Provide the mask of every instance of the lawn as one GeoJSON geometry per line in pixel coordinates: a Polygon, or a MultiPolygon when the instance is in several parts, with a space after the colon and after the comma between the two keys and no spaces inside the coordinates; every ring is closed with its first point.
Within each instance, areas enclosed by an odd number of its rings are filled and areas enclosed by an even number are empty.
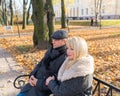
{"type": "MultiPolygon", "coordinates": [[[[71,26],[70,27],[69,37],[72,36],[80,36],[86,39],[89,49],[89,53],[94,57],[95,61],[95,76],[101,79],[120,87],[120,28],[109,28],[98,30],[100,29],[87,29],[81,30],[75,27],[71,26]]],[[[20,66],[22,66],[28,70],[27,72],[29,73],[40,60],[43,57],[46,50],[39,50],[33,47],[32,35],[24,35],[26,36],[21,36],[20,38],[17,36],[4,38],[0,38],[0,47],[2,47],[9,51],[16,59],[16,60],[20,66]]],[[[32,32],[33,30],[33,26],[28,26],[30,27],[25,30],[21,30],[21,32],[32,32]]],[[[17,32],[17,30],[14,25],[14,32],[17,32]]],[[[60,27],[58,26],[57,25],[56,30],[60,27]]],[[[1,34],[3,34],[1,30],[1,34]]],[[[2,28],[1,29],[2,31],[2,28]]]]}
{"type": "MultiPolygon", "coordinates": [[[[120,26],[120,20],[118,19],[109,20],[105,20],[101,19],[101,26],[105,27],[106,26],[120,26]]],[[[90,20],[69,20],[69,25],[74,25],[77,26],[75,25],[80,26],[90,26],[90,20]]],[[[56,21],[56,24],[60,24],[60,21],[56,21]]],[[[100,20],[98,20],[98,23],[100,23],[100,20]]],[[[95,24],[95,19],[94,22],[95,24]]]]}

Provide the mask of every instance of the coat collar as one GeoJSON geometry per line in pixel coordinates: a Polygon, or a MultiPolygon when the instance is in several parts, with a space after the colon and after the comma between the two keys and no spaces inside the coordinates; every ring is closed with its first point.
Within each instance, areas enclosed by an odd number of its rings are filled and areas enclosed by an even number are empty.
{"type": "Polygon", "coordinates": [[[88,55],[89,56],[83,57],[74,64],[68,69],[65,69],[67,64],[68,59],[65,60],[59,71],[58,76],[58,80],[63,81],[78,77],[83,76],[85,76],[89,74],[93,74],[94,70],[94,60],[92,56],[88,55]]]}
{"type": "Polygon", "coordinates": [[[49,53],[51,59],[53,59],[57,57],[57,56],[61,56],[60,55],[65,53],[66,55],[66,49],[67,49],[66,45],[60,47],[53,49],[55,48],[51,48],[50,52],[49,53]]]}

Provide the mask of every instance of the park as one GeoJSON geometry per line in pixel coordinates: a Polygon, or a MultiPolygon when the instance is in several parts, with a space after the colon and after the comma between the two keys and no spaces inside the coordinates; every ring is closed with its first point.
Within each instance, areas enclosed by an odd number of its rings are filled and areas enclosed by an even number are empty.
{"type": "MultiPolygon", "coordinates": [[[[38,19],[36,15],[38,13],[34,13],[36,19],[32,19],[33,21],[30,20],[28,25],[27,25],[16,15],[14,18],[14,23],[13,25],[9,24],[7,26],[7,23],[0,26],[0,48],[1,48],[7,51],[14,59],[18,66],[22,68],[15,69],[15,72],[19,71],[22,73],[21,74],[14,76],[16,77],[11,79],[14,79],[9,81],[13,84],[15,79],[18,75],[23,75],[28,74],[33,70],[36,65],[43,57],[47,49],[49,48],[51,40],[49,36],[55,31],[60,29],[65,30],[68,32],[68,37],[77,36],[84,38],[87,41],[89,52],[94,58],[95,63],[94,80],[93,89],[95,89],[96,87],[95,94],[92,96],[119,96],[120,94],[120,20],[118,19],[107,20],[103,20],[101,19],[97,21],[97,26],[95,20],[94,23],[91,27],[90,20],[74,20],[70,19],[66,23],[66,19],[63,15],[62,20],[64,21],[57,21],[59,20],[54,21],[54,15],[48,12],[46,13],[47,17],[44,22],[40,20],[36,21],[38,19]],[[46,27],[48,27],[47,30],[49,34],[46,33],[46,27]],[[100,81],[101,82],[96,82],[96,81],[100,81]],[[44,35],[47,34],[48,36],[44,35]],[[98,84],[101,83],[102,81],[102,84],[98,84]],[[50,21],[53,20],[53,22],[50,21]],[[97,87],[95,86],[98,85],[97,87]]],[[[0,90],[6,89],[0,83],[0,90]]],[[[4,75],[6,73],[1,71],[0,70],[0,75],[4,75]]],[[[0,60],[2,60],[2,56],[0,56],[0,60]]],[[[45,10],[44,10],[40,12],[44,12],[45,10]]],[[[49,11],[47,8],[46,10],[49,11]]],[[[36,11],[38,11],[37,8],[36,11]]]]}

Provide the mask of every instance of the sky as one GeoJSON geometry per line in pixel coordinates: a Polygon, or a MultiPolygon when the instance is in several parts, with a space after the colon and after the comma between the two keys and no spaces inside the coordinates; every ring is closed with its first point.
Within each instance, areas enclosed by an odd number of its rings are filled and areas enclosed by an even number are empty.
{"type": "MultiPolygon", "coordinates": [[[[22,13],[23,11],[23,0],[12,0],[13,4],[13,8],[14,12],[18,13],[22,13]]],[[[27,9],[29,6],[30,0],[28,0],[28,1],[27,9]]],[[[11,0],[6,0],[6,2],[9,2],[11,0]]],[[[8,8],[9,7],[9,3],[7,3],[8,8]]],[[[26,1],[27,1],[27,0],[26,0],[26,1]]]]}

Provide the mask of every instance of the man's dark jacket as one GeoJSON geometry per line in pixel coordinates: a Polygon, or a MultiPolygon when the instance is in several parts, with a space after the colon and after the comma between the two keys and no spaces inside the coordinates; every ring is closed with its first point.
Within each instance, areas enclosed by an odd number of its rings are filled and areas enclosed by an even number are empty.
{"type": "Polygon", "coordinates": [[[64,61],[66,57],[66,46],[64,46],[57,48],[53,49],[52,47],[50,48],[49,48],[44,57],[35,68],[31,73],[30,75],[34,75],[38,80],[36,86],[34,87],[30,86],[30,84],[29,83],[24,86],[21,91],[21,93],[24,92],[26,92],[26,96],[50,96],[48,95],[52,93],[51,92],[45,85],[45,81],[48,76],[52,76],[53,75],[57,76],[58,72],[58,71],[60,67],[64,61]]]}

